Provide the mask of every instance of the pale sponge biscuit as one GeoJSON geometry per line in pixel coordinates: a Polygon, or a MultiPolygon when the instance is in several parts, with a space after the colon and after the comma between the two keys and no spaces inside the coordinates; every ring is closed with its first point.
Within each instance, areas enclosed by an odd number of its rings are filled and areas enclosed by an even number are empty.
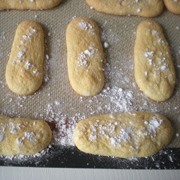
{"type": "Polygon", "coordinates": [[[76,145],[78,149],[86,153],[97,155],[110,156],[114,156],[123,158],[142,157],[152,156],[168,144],[172,138],[173,132],[171,124],[168,119],[163,116],[159,114],[148,112],[141,112],[135,111],[133,112],[122,113],[116,114],[108,114],[91,117],[80,121],[77,125],[75,129],[73,138],[76,145]]]}
{"type": "Polygon", "coordinates": [[[164,0],[164,3],[167,9],[173,13],[176,14],[180,14],[180,0],[164,0]]]}
{"type": "Polygon", "coordinates": [[[171,97],[172,93],[173,93],[176,79],[175,70],[173,64],[169,47],[167,42],[163,34],[163,31],[159,24],[156,23],[156,22],[149,20],[141,22],[137,29],[136,36],[136,40],[134,50],[134,67],[135,79],[139,87],[147,96],[156,101],[164,101],[171,97]]]}
{"type": "Polygon", "coordinates": [[[44,50],[44,34],[41,26],[37,23],[33,21],[25,21],[18,25],[15,35],[8,63],[7,62],[6,73],[6,81],[9,88],[14,92],[20,95],[27,95],[31,94],[37,90],[40,86],[42,84],[43,78],[43,72],[44,50]]]}
{"type": "Polygon", "coordinates": [[[160,15],[164,7],[164,4],[162,0],[86,0],[87,4],[92,7],[98,11],[105,13],[117,15],[136,15],[146,17],[154,17],[160,15]]]}
{"type": "Polygon", "coordinates": [[[0,155],[10,156],[15,155],[31,155],[41,151],[42,150],[48,146],[50,142],[52,137],[52,133],[50,128],[48,124],[44,121],[40,120],[32,120],[21,118],[9,118],[4,116],[0,116],[0,155]]]}
{"type": "Polygon", "coordinates": [[[67,54],[67,58],[68,74],[71,86],[77,93],[83,96],[91,96],[95,95],[101,91],[104,85],[104,76],[102,70],[104,54],[103,55],[103,50],[99,35],[99,30],[97,24],[92,20],[88,18],[84,17],[80,17],[71,21],[67,28],[66,33],[67,54]]]}
{"type": "Polygon", "coordinates": [[[0,10],[9,9],[17,9],[21,10],[30,9],[36,10],[43,9],[48,9],[56,6],[63,0],[0,0],[0,10]]]}

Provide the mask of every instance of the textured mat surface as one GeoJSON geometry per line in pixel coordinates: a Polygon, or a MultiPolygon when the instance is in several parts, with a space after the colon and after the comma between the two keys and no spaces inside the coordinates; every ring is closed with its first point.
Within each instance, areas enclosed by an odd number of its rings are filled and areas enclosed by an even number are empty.
{"type": "Polygon", "coordinates": [[[180,77],[180,16],[172,14],[165,8],[161,15],[155,18],[150,18],[162,26],[166,38],[170,46],[177,77],[177,81],[174,93],[170,99],[165,102],[155,102],[144,95],[137,86],[134,79],[133,60],[133,54],[136,35],[136,30],[139,23],[147,19],[142,17],[134,16],[117,16],[100,13],[88,6],[84,0],[63,0],[58,6],[50,10],[30,11],[22,11],[14,10],[0,11],[0,103],[0,114],[12,117],[22,117],[32,119],[42,119],[54,123],[56,127],[54,129],[53,144],[58,145],[63,145],[68,146],[73,144],[72,138],[73,130],[77,122],[83,118],[106,113],[123,112],[137,110],[156,112],[166,116],[172,123],[174,130],[174,136],[168,147],[175,148],[180,148],[180,107],[179,103],[180,93],[180,85],[179,81],[180,77]],[[67,74],[67,63],[65,35],[67,25],[73,18],[82,16],[89,17],[96,21],[99,26],[102,43],[107,42],[110,46],[104,49],[105,56],[104,63],[104,71],[106,79],[106,83],[102,92],[96,96],[92,97],[82,97],[74,92],[70,85],[67,74]],[[41,24],[45,33],[45,43],[44,81],[40,89],[34,94],[27,96],[19,96],[11,92],[8,88],[5,81],[5,70],[12,44],[16,28],[18,24],[26,20],[33,20],[41,24]]]}

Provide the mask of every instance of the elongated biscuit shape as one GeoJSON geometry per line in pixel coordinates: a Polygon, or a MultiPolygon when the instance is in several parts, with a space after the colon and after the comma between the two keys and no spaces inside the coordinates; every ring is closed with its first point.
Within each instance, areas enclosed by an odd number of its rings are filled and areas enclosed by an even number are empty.
{"type": "Polygon", "coordinates": [[[44,121],[40,120],[32,120],[21,118],[9,118],[4,116],[0,116],[0,155],[10,156],[13,155],[31,155],[41,151],[42,150],[48,146],[50,142],[52,137],[52,133],[50,128],[48,124],[44,121]]]}
{"type": "Polygon", "coordinates": [[[41,26],[37,23],[33,21],[25,21],[18,25],[16,32],[9,59],[6,69],[6,81],[9,88],[14,92],[20,95],[27,95],[31,94],[37,90],[40,86],[42,84],[43,78],[43,72],[44,50],[44,34],[41,26]]]}
{"type": "Polygon", "coordinates": [[[135,79],[139,87],[147,96],[156,101],[164,101],[171,97],[172,93],[173,93],[176,79],[175,70],[173,64],[169,47],[167,42],[163,34],[163,31],[159,24],[156,23],[156,22],[149,20],[141,22],[137,29],[135,46],[134,49],[134,67],[135,79]]]}
{"type": "Polygon", "coordinates": [[[71,21],[67,28],[66,33],[67,55],[68,74],[70,83],[73,89],[79,94],[83,96],[91,96],[95,95],[101,91],[104,85],[104,76],[102,71],[103,59],[104,57],[103,50],[99,35],[99,30],[97,24],[92,20],[88,18],[84,17],[80,17],[71,21]]]}
{"type": "Polygon", "coordinates": [[[114,156],[124,158],[141,157],[145,157],[153,155],[168,144],[172,138],[173,132],[171,124],[165,117],[159,114],[148,112],[141,112],[135,111],[133,112],[122,113],[116,114],[107,114],[91,117],[80,121],[77,125],[75,129],[73,138],[76,145],[78,149],[86,153],[97,155],[110,156],[114,156]]]}
{"type": "Polygon", "coordinates": [[[164,0],[164,3],[167,9],[173,13],[176,14],[180,14],[180,0],[164,0]]]}
{"type": "Polygon", "coordinates": [[[98,11],[105,13],[116,15],[136,15],[146,17],[155,17],[159,15],[163,11],[164,5],[162,0],[110,0],[112,1],[106,0],[86,0],[87,4],[92,7],[98,11]]]}
{"type": "Polygon", "coordinates": [[[63,0],[0,0],[0,10],[11,9],[17,9],[21,10],[30,9],[35,10],[44,9],[48,9],[56,6],[63,0]]]}

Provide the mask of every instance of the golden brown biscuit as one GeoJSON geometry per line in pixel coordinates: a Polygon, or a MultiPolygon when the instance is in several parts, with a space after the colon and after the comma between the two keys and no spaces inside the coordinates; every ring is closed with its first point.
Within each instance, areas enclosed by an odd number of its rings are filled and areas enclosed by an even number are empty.
{"type": "Polygon", "coordinates": [[[10,156],[13,155],[31,155],[41,151],[42,150],[48,146],[50,142],[52,137],[52,133],[50,128],[48,124],[44,121],[40,120],[32,120],[21,118],[9,118],[4,116],[0,116],[0,155],[10,156]]]}
{"type": "Polygon", "coordinates": [[[180,14],[180,0],[164,0],[164,3],[167,9],[173,13],[176,14],[180,14]]]}
{"type": "Polygon", "coordinates": [[[0,0],[0,10],[9,9],[17,9],[21,10],[30,9],[36,10],[43,9],[48,9],[58,5],[62,0],[0,0]]]}
{"type": "Polygon", "coordinates": [[[88,18],[84,17],[80,17],[71,21],[67,28],[66,33],[67,55],[68,74],[71,86],[77,93],[83,96],[91,96],[95,95],[101,91],[104,85],[104,76],[102,71],[103,59],[104,57],[103,50],[99,35],[99,30],[97,24],[92,20],[88,18]]]}
{"type": "Polygon", "coordinates": [[[106,0],[86,0],[87,4],[92,7],[94,8],[98,11],[105,13],[117,15],[136,15],[146,17],[153,17],[157,16],[162,12],[164,5],[162,0],[110,0],[112,1],[106,0]]]}
{"type": "Polygon", "coordinates": [[[171,124],[165,117],[159,114],[148,112],[141,112],[135,111],[131,112],[116,114],[106,114],[88,118],[80,121],[77,125],[75,129],[73,138],[75,143],[79,150],[88,153],[96,155],[111,156],[115,156],[123,158],[141,157],[145,157],[153,155],[168,144],[172,138],[173,132],[171,124]]]}
{"type": "Polygon", "coordinates": [[[134,67],[135,79],[139,87],[147,96],[156,101],[164,101],[171,97],[172,93],[173,93],[176,79],[175,70],[173,64],[169,47],[167,42],[163,34],[163,31],[159,24],[156,23],[156,22],[149,20],[141,22],[137,29],[135,46],[134,49],[134,67]]]}
{"type": "Polygon", "coordinates": [[[43,79],[43,72],[44,50],[44,34],[41,26],[37,23],[33,21],[25,21],[20,24],[17,28],[8,63],[7,62],[6,73],[6,81],[7,83],[9,88],[14,92],[20,95],[26,95],[30,94],[34,92],[39,88],[42,83],[43,79]]]}

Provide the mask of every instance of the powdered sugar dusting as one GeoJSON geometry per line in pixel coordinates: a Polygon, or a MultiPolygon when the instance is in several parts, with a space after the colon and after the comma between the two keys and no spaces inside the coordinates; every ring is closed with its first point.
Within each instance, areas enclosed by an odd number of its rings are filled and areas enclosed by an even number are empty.
{"type": "Polygon", "coordinates": [[[22,138],[25,139],[31,140],[35,135],[33,132],[25,132],[25,136],[22,138]]]}
{"type": "Polygon", "coordinates": [[[88,65],[88,62],[90,58],[91,57],[99,50],[92,48],[94,47],[90,46],[89,49],[85,50],[85,51],[80,53],[78,57],[77,65],[80,66],[84,66],[88,65]]]}
{"type": "Polygon", "coordinates": [[[152,135],[153,136],[157,135],[156,134],[156,129],[160,126],[163,121],[161,120],[158,121],[156,117],[154,115],[152,120],[150,120],[147,130],[148,128],[148,133],[152,135]]]}
{"type": "MultiPolygon", "coordinates": [[[[53,139],[52,143],[56,145],[74,145],[73,139],[73,135],[76,124],[82,119],[92,116],[102,114],[104,113],[104,111],[108,113],[109,112],[113,113],[115,112],[119,113],[120,112],[126,112],[135,110],[142,110],[141,108],[139,109],[138,108],[135,103],[132,103],[135,101],[134,94],[131,90],[124,90],[115,86],[116,87],[110,88],[108,87],[103,89],[102,92],[95,96],[90,99],[89,102],[84,102],[86,98],[82,97],[80,97],[80,102],[84,107],[88,109],[89,113],[90,114],[85,114],[85,113],[81,111],[81,112],[74,111],[72,116],[71,116],[66,113],[62,103],[58,101],[56,101],[53,103],[49,103],[45,109],[46,110],[46,114],[44,115],[44,119],[48,119],[49,122],[55,122],[55,130],[53,130],[53,139]],[[98,104],[98,108],[94,108],[93,104],[98,104]],[[108,102],[104,105],[103,101],[104,101],[108,102]]],[[[144,110],[147,106],[147,110],[149,108],[148,103],[147,101],[144,101],[144,110]]],[[[130,132],[128,128],[124,133],[124,137],[127,137],[125,132],[130,132]]],[[[152,105],[151,110],[153,107],[155,111],[156,109],[152,105]]],[[[92,136],[90,137],[93,139],[96,137],[92,136]]]]}
{"type": "Polygon", "coordinates": [[[82,20],[82,21],[78,23],[78,26],[80,26],[82,30],[87,30],[88,28],[92,29],[94,27],[89,23],[87,22],[82,20]]]}

